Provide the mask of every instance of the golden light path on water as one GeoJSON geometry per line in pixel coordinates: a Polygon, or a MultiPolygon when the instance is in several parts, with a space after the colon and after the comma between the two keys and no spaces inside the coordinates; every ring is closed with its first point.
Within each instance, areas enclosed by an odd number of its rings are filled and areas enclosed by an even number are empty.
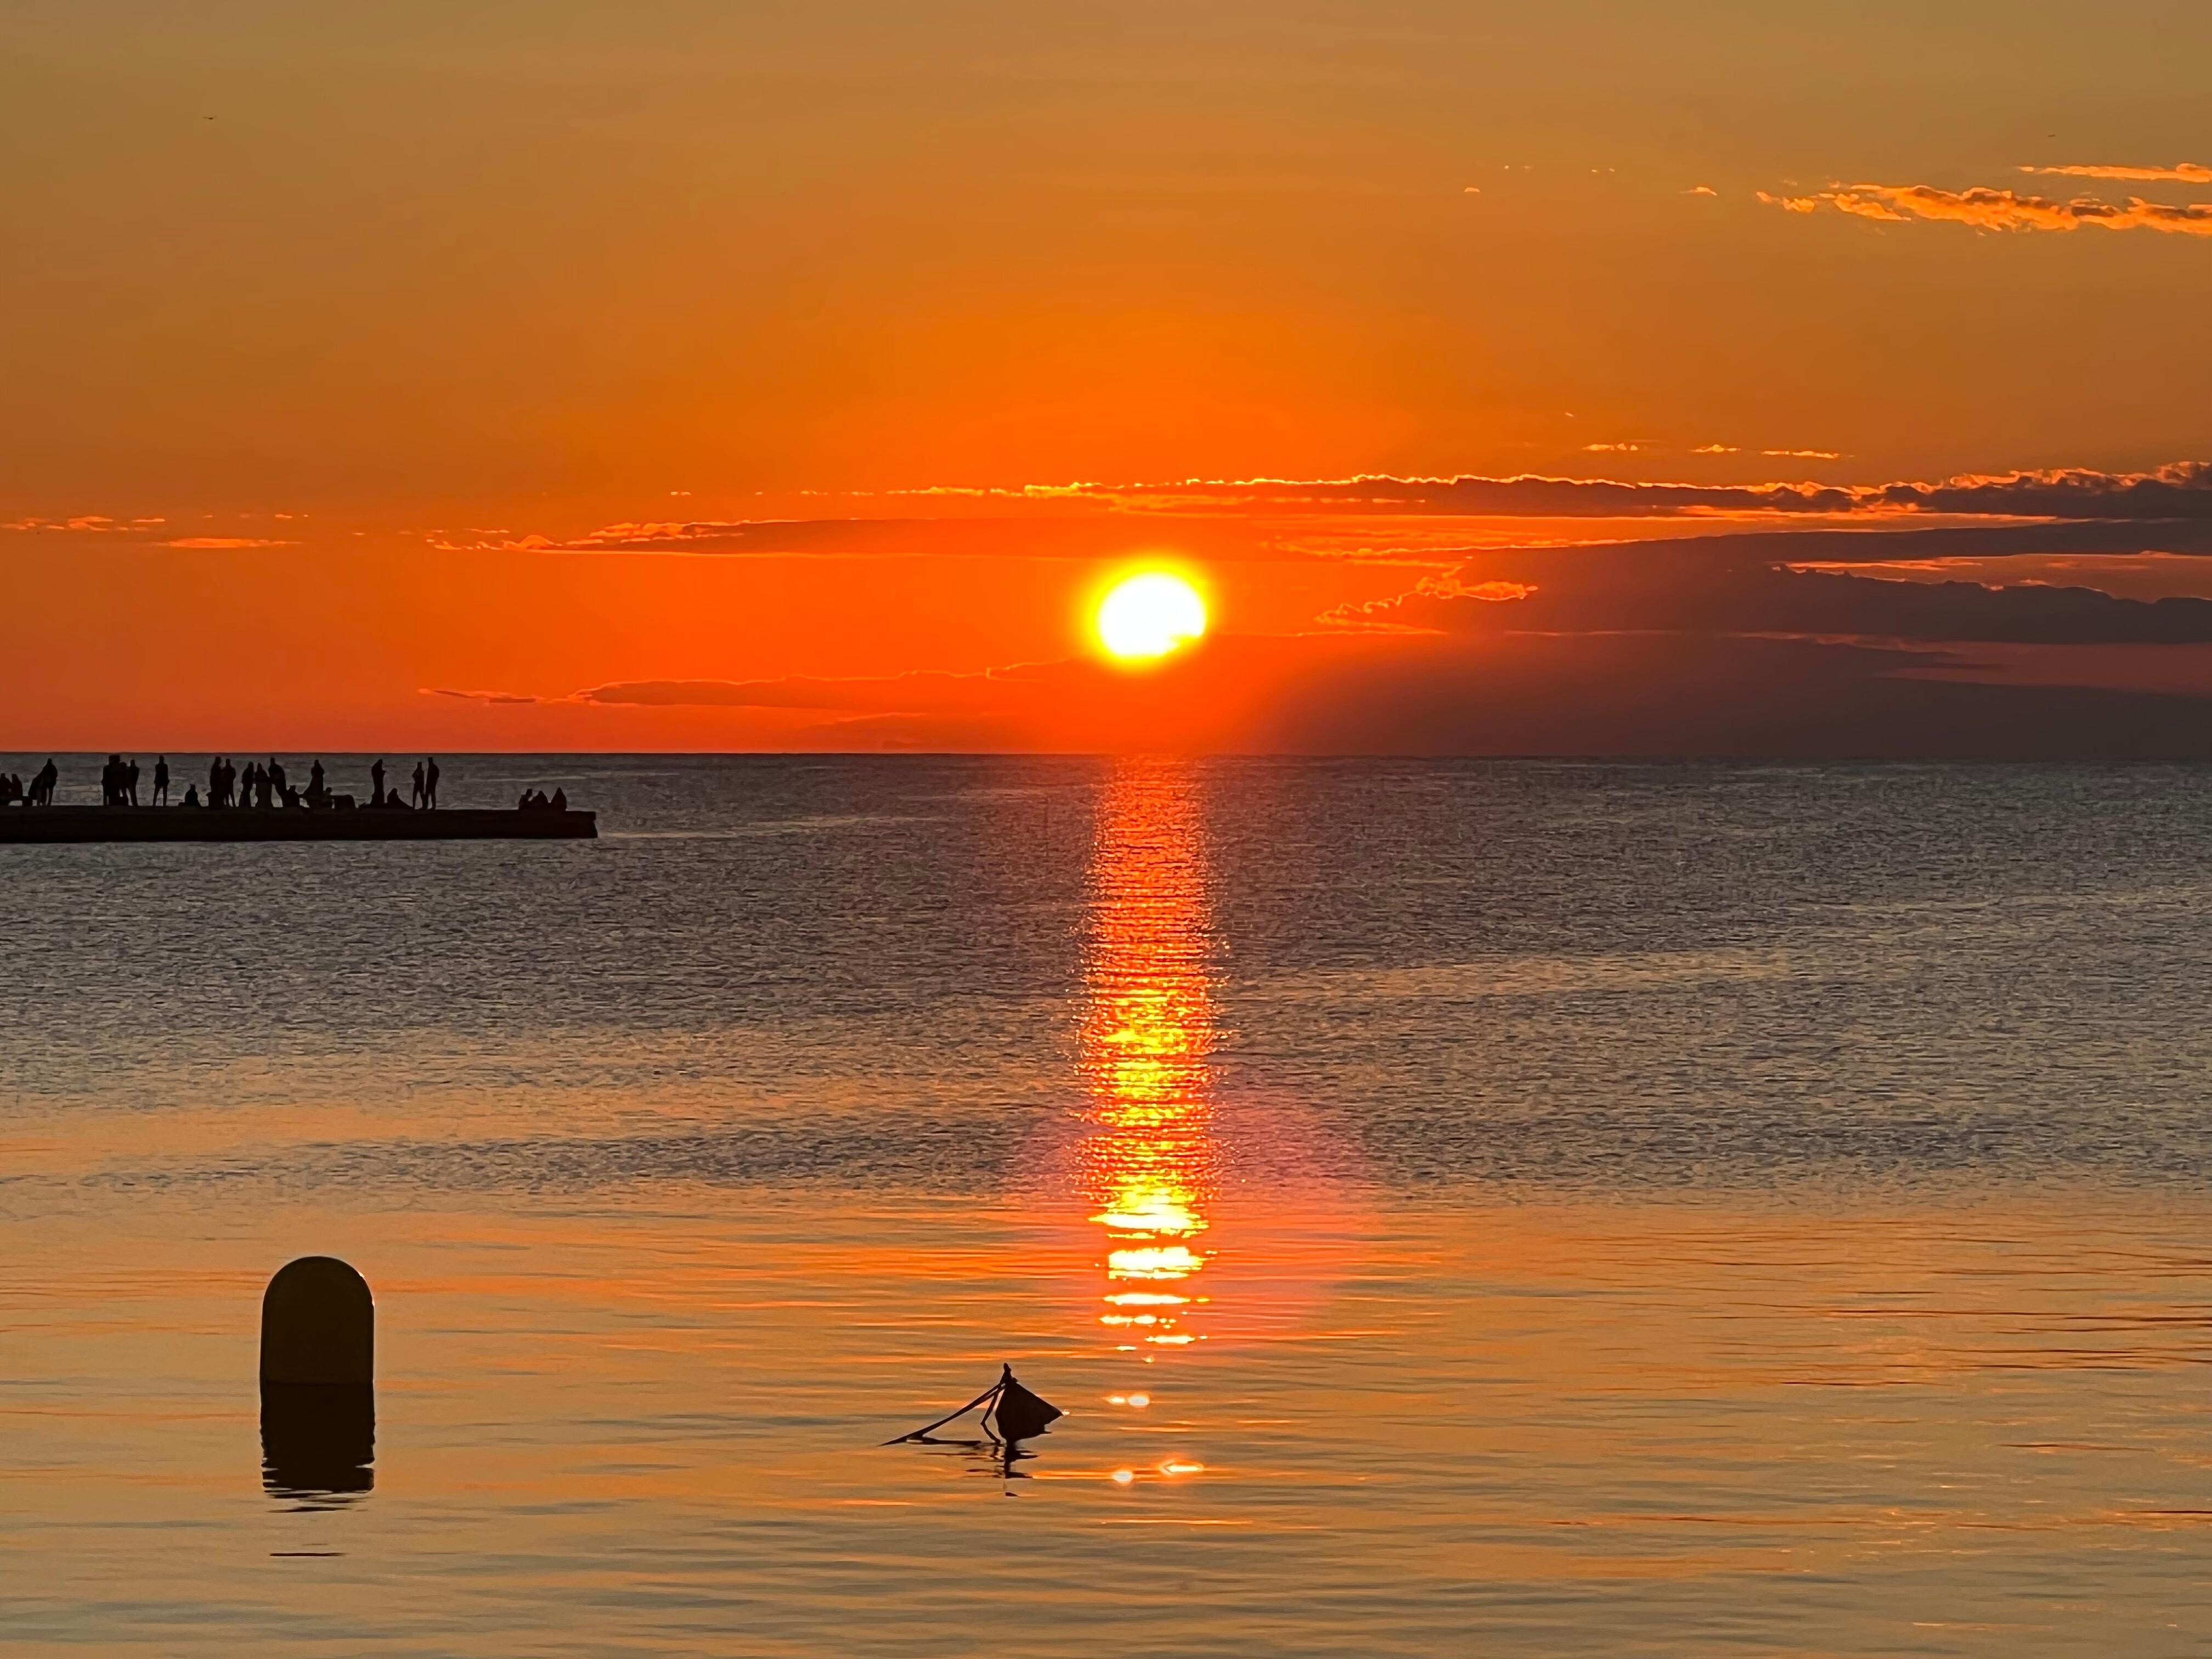
{"type": "Polygon", "coordinates": [[[1103,795],[1091,871],[1080,1066],[1089,1099],[1079,1162],[1091,1221],[1103,1232],[1104,1285],[1099,1322],[1127,1352],[1181,1346],[1204,1340],[1210,1208],[1220,1176],[1212,1097],[1215,1008],[1211,980],[1213,942],[1203,827],[1188,769],[1166,762],[1131,762],[1119,768],[1103,795]]]}

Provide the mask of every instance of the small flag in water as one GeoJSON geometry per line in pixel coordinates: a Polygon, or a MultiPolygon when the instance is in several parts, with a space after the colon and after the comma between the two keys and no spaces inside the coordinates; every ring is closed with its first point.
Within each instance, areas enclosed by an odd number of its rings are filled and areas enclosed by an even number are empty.
{"type": "Polygon", "coordinates": [[[1042,1432],[1048,1425],[1064,1413],[1018,1382],[1007,1364],[998,1386],[998,1396],[988,1420],[994,1421],[999,1436],[1010,1442],[1028,1438],[1042,1432]]]}
{"type": "Polygon", "coordinates": [[[998,1382],[957,1411],[929,1425],[884,1443],[894,1444],[922,1439],[980,1406],[986,1407],[981,1421],[987,1435],[1009,1443],[1034,1437],[1064,1413],[1018,1382],[1006,1364],[998,1382]]]}

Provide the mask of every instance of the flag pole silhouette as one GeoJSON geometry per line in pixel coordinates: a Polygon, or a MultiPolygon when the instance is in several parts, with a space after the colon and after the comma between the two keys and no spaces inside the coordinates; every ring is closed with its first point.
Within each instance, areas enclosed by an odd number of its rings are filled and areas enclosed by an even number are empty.
{"type": "Polygon", "coordinates": [[[919,1441],[981,1406],[986,1407],[980,1422],[987,1437],[1010,1443],[1037,1435],[1064,1413],[1019,1383],[1008,1364],[1002,1366],[1002,1376],[981,1394],[956,1411],[921,1428],[883,1443],[888,1445],[919,1441]]]}

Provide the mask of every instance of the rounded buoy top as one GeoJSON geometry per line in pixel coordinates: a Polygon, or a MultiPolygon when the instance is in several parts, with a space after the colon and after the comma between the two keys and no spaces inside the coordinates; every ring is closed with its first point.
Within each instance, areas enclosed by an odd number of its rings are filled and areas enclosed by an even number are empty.
{"type": "Polygon", "coordinates": [[[355,1268],[335,1257],[311,1256],[293,1261],[276,1272],[264,1293],[259,1378],[264,1383],[330,1385],[366,1388],[373,1386],[374,1306],[368,1284],[355,1268]]]}

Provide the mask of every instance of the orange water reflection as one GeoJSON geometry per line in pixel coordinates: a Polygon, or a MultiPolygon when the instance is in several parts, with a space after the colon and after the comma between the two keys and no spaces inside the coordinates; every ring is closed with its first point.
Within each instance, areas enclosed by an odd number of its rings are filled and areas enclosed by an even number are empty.
{"type": "Polygon", "coordinates": [[[1085,1014],[1080,1034],[1080,1066],[1090,1098],[1080,1160],[1091,1221],[1103,1231],[1105,1283],[1098,1320],[1125,1349],[1177,1346],[1204,1340],[1209,1211],[1219,1179],[1210,1058],[1216,1032],[1212,975],[1214,948],[1204,836],[1190,769],[1173,762],[1122,763],[1103,793],[1091,868],[1085,1014]]]}

